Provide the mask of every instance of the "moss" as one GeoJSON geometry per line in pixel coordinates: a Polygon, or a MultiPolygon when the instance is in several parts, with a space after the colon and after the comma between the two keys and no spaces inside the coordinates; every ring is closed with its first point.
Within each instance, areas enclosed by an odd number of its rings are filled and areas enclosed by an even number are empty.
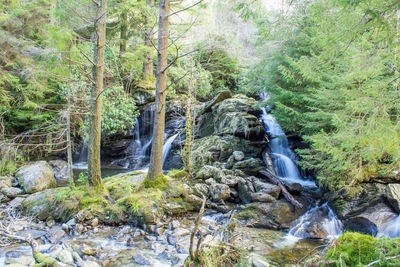
{"type": "Polygon", "coordinates": [[[144,187],[146,188],[150,188],[164,190],[168,188],[169,186],[168,176],[163,175],[159,175],[155,180],[153,180],[146,178],[143,182],[144,187]]]}
{"type": "Polygon", "coordinates": [[[59,263],[55,259],[48,256],[39,252],[35,251],[33,254],[34,258],[37,263],[37,264],[34,265],[34,267],[53,267],[59,266],[59,263]]]}
{"type": "Polygon", "coordinates": [[[363,266],[375,261],[380,260],[380,262],[373,266],[399,266],[400,262],[400,259],[387,259],[390,257],[396,256],[400,254],[400,238],[396,239],[380,238],[375,238],[371,236],[358,233],[346,232],[337,241],[334,247],[330,249],[325,256],[326,260],[335,260],[337,266],[363,266]]]}
{"type": "Polygon", "coordinates": [[[169,177],[177,179],[182,178],[188,176],[188,174],[185,170],[173,169],[174,170],[170,170],[167,175],[169,177]]]}
{"type": "Polygon", "coordinates": [[[244,220],[255,219],[261,216],[261,212],[260,211],[256,206],[252,205],[249,205],[247,206],[239,212],[235,214],[235,218],[236,218],[240,220],[244,220]]]}

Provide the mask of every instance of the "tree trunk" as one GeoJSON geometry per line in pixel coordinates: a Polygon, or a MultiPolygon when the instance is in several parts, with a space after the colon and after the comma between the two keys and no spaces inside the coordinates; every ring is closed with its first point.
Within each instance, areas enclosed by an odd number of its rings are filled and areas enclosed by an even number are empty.
{"type": "Polygon", "coordinates": [[[96,12],[94,42],[94,55],[93,78],[94,84],[91,88],[90,120],[89,129],[90,129],[89,136],[88,159],[89,184],[97,189],[103,190],[104,188],[101,178],[101,165],[100,156],[101,134],[102,97],[104,70],[104,56],[106,40],[106,22],[107,0],[99,0],[96,12]]]}
{"type": "MultiPolygon", "coordinates": [[[[147,46],[148,51],[146,52],[145,57],[143,64],[143,67],[144,79],[147,80],[153,77],[153,47],[152,43],[153,39],[153,32],[151,22],[151,16],[149,13],[146,17],[145,40],[145,46],[147,46]]],[[[154,0],[147,0],[147,8],[150,9],[154,8],[154,4],[155,6],[154,0]]]]}
{"type": "MultiPolygon", "coordinates": [[[[71,84],[70,86],[71,78],[71,56],[72,55],[68,54],[68,75],[67,96],[67,156],[68,172],[70,180],[70,184],[73,185],[74,183],[73,173],[72,158],[72,152],[71,131],[71,84]]],[[[70,52],[72,48],[72,43],[71,41],[69,48],[70,52]]]]}
{"type": "Polygon", "coordinates": [[[120,52],[119,57],[120,55],[121,64],[123,64],[125,63],[124,54],[126,53],[127,45],[127,39],[128,25],[128,15],[127,11],[125,11],[121,14],[120,37],[120,52]]]}
{"type": "Polygon", "coordinates": [[[168,24],[169,4],[169,0],[160,0],[159,9],[160,7],[159,23],[158,46],[158,52],[156,84],[156,113],[153,132],[153,140],[148,178],[154,180],[160,175],[162,174],[162,168],[163,146],[164,139],[165,117],[165,106],[166,92],[167,78],[166,74],[168,45],[168,24]]]}
{"type": "Polygon", "coordinates": [[[194,84],[193,75],[193,67],[192,69],[192,74],[191,72],[190,82],[188,90],[187,102],[186,119],[186,140],[184,148],[184,154],[183,158],[184,168],[186,172],[190,174],[191,172],[191,165],[190,158],[191,150],[191,146],[192,130],[191,132],[192,126],[192,122],[193,122],[191,113],[192,113],[191,105],[192,95],[192,89],[194,84]]]}

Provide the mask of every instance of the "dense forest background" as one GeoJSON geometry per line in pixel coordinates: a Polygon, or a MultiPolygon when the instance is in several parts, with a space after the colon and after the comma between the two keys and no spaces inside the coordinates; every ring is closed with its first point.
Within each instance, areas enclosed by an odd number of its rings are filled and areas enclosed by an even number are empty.
{"type": "MultiPolygon", "coordinates": [[[[170,28],[168,58],[171,63],[168,73],[168,100],[186,98],[192,72],[196,77],[194,92],[196,102],[208,100],[224,90],[256,96],[265,91],[270,97],[267,102],[285,131],[301,138],[303,145],[298,151],[301,165],[315,174],[320,182],[327,187],[337,190],[346,186],[374,180],[396,180],[399,174],[400,155],[399,28],[399,3],[395,0],[288,1],[273,8],[268,1],[208,1],[172,19],[170,28]],[[241,26],[238,31],[229,32],[229,23],[241,26]]],[[[86,138],[89,88],[91,82],[93,46],[91,36],[95,14],[90,1],[10,0],[0,2],[0,88],[1,174],[13,172],[20,162],[64,153],[67,145],[66,124],[70,125],[73,149],[86,138]]],[[[125,134],[134,126],[141,99],[152,94],[155,88],[156,42],[158,8],[147,1],[113,0],[108,3],[107,40],[105,51],[105,74],[104,107],[102,119],[102,137],[104,142],[125,134]],[[149,62],[153,70],[151,75],[144,73],[149,62]]],[[[192,2],[178,2],[171,8],[178,10],[192,2]]]]}

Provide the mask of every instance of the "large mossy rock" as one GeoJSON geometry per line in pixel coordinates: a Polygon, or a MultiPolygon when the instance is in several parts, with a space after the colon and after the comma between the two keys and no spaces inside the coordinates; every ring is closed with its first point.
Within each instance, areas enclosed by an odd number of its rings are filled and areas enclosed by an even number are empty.
{"type": "Polygon", "coordinates": [[[230,135],[225,136],[209,136],[199,139],[195,139],[192,144],[191,162],[192,162],[194,171],[198,171],[202,166],[207,165],[215,165],[216,161],[222,163],[227,161],[234,151],[243,151],[247,157],[258,157],[261,155],[262,149],[261,147],[252,145],[251,141],[230,135]]]}
{"type": "Polygon", "coordinates": [[[197,121],[197,133],[199,137],[203,137],[213,135],[218,135],[223,136],[228,135],[232,135],[247,139],[256,140],[263,140],[265,132],[264,126],[258,119],[261,113],[260,109],[257,105],[257,101],[244,95],[236,95],[231,98],[229,94],[223,95],[221,94],[214,99],[211,103],[206,104],[205,108],[201,110],[200,114],[197,121]]]}
{"type": "Polygon", "coordinates": [[[38,192],[31,195],[24,199],[19,209],[23,212],[24,215],[36,217],[40,220],[45,220],[50,217],[59,220],[67,221],[69,219],[79,211],[79,202],[77,199],[71,198],[58,199],[58,197],[62,189],[63,188],[57,188],[53,189],[48,189],[44,191],[38,192]]]}
{"type": "Polygon", "coordinates": [[[25,190],[25,192],[29,194],[42,191],[46,189],[56,187],[56,180],[54,176],[54,172],[48,163],[44,161],[39,161],[32,164],[25,166],[18,170],[15,176],[18,180],[19,185],[25,190]]]}

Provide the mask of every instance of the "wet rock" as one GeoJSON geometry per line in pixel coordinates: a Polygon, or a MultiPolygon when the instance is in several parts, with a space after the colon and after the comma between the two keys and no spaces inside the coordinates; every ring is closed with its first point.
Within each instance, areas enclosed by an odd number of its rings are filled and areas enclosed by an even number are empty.
{"type": "Polygon", "coordinates": [[[51,228],[51,229],[47,231],[46,236],[49,241],[53,244],[57,243],[62,237],[66,236],[66,232],[59,226],[55,226],[51,228]]]}
{"type": "Polygon", "coordinates": [[[150,261],[141,255],[137,254],[138,255],[134,255],[132,259],[133,259],[134,262],[140,265],[144,265],[146,266],[151,265],[150,261]]]}
{"type": "Polygon", "coordinates": [[[253,180],[253,185],[256,192],[260,192],[265,193],[269,195],[275,199],[278,199],[280,195],[281,190],[279,186],[272,184],[263,182],[256,178],[254,179],[253,180]]]}
{"type": "Polygon", "coordinates": [[[13,265],[28,266],[33,266],[35,263],[35,259],[31,256],[22,256],[18,257],[15,257],[7,258],[6,263],[8,264],[7,266],[13,265]]]}
{"type": "Polygon", "coordinates": [[[194,205],[194,210],[200,209],[197,207],[200,207],[202,203],[202,198],[201,198],[195,195],[191,194],[189,195],[185,195],[185,200],[189,203],[195,204],[194,205]]]}
{"type": "Polygon", "coordinates": [[[92,213],[88,210],[80,210],[76,215],[75,217],[76,221],[82,223],[90,221],[94,219],[94,217],[92,213]]]}
{"type": "Polygon", "coordinates": [[[252,267],[269,267],[270,265],[267,261],[261,258],[260,256],[256,255],[251,255],[249,258],[249,263],[250,263],[252,267]]]}
{"type": "Polygon", "coordinates": [[[180,237],[188,235],[191,233],[190,231],[184,228],[179,228],[174,231],[174,232],[177,237],[180,237]]]}
{"type": "Polygon", "coordinates": [[[234,151],[232,155],[233,155],[235,161],[242,161],[245,157],[245,156],[244,152],[240,151],[234,151]]]}
{"type": "Polygon", "coordinates": [[[100,267],[100,265],[94,261],[84,261],[81,263],[81,267],[100,267]]]}
{"type": "Polygon", "coordinates": [[[27,166],[23,167],[17,171],[16,176],[20,185],[25,191],[25,192],[29,194],[42,191],[46,189],[51,188],[56,186],[56,182],[53,171],[47,162],[43,161],[39,161],[34,163],[27,166]]]}
{"type": "Polygon", "coordinates": [[[357,232],[373,236],[377,236],[376,235],[378,231],[377,227],[374,223],[367,219],[363,217],[353,217],[355,218],[351,218],[344,221],[344,226],[345,230],[355,232],[357,232]]]}
{"type": "Polygon", "coordinates": [[[51,217],[49,217],[48,219],[47,217],[46,224],[48,227],[51,227],[55,225],[55,220],[51,217]]]}
{"type": "Polygon", "coordinates": [[[72,265],[74,262],[73,257],[71,252],[66,249],[62,250],[57,254],[57,259],[63,263],[72,265]]]}
{"type": "Polygon", "coordinates": [[[225,200],[229,198],[231,193],[230,188],[228,185],[222,184],[214,184],[210,186],[210,195],[212,200],[216,202],[223,200],[225,200]]]}
{"type": "Polygon", "coordinates": [[[66,223],[70,229],[76,225],[76,219],[74,218],[70,220],[66,223]]]}
{"type": "Polygon", "coordinates": [[[207,185],[211,185],[216,184],[216,181],[212,178],[210,178],[205,181],[205,182],[207,185]]]}
{"type": "Polygon", "coordinates": [[[13,199],[19,195],[23,194],[23,192],[20,188],[12,187],[9,187],[1,189],[1,193],[5,195],[7,197],[11,199],[13,199]]]}
{"type": "Polygon", "coordinates": [[[174,230],[180,227],[180,222],[178,220],[174,220],[170,223],[170,227],[173,231],[174,230]]]}
{"type": "Polygon", "coordinates": [[[56,181],[56,183],[57,187],[61,187],[68,186],[71,184],[71,179],[69,171],[68,163],[66,161],[62,160],[53,160],[48,162],[51,167],[52,167],[56,181]]]}
{"type": "Polygon", "coordinates": [[[396,212],[399,213],[400,213],[400,184],[388,184],[386,188],[386,194],[388,201],[396,212]]]}
{"type": "Polygon", "coordinates": [[[305,213],[307,206],[302,210],[294,209],[287,201],[283,199],[279,199],[271,203],[266,203],[258,202],[250,204],[236,214],[235,217],[247,224],[257,227],[277,230],[282,229],[290,229],[291,223],[305,213]]]}
{"type": "Polygon", "coordinates": [[[75,229],[76,234],[80,235],[81,234],[82,234],[84,230],[84,226],[81,224],[76,224],[75,229]]]}
{"type": "Polygon", "coordinates": [[[286,186],[288,191],[293,194],[296,195],[300,195],[303,190],[303,186],[302,188],[301,184],[297,183],[287,183],[286,186]]]}
{"type": "Polygon", "coordinates": [[[173,245],[177,244],[178,240],[176,235],[174,234],[170,234],[169,236],[168,234],[167,240],[169,244],[173,245]]]}
{"type": "Polygon", "coordinates": [[[61,224],[63,225],[61,226],[63,230],[67,233],[71,230],[69,226],[68,225],[64,223],[65,224],[61,224]]]}
{"type": "Polygon", "coordinates": [[[157,255],[162,253],[166,250],[166,246],[162,244],[158,243],[154,243],[151,245],[151,249],[154,250],[155,254],[157,254],[157,255]]]}
{"type": "Polygon", "coordinates": [[[151,235],[146,235],[145,238],[145,240],[150,241],[156,241],[156,237],[151,235]]]}
{"type": "Polygon", "coordinates": [[[362,217],[363,217],[369,220],[373,223],[378,226],[380,226],[398,217],[398,214],[394,212],[390,206],[383,202],[382,202],[368,208],[357,216],[362,217]]]}
{"type": "Polygon", "coordinates": [[[98,218],[94,218],[90,223],[91,226],[94,227],[95,227],[99,225],[99,221],[98,218]]]}
{"type": "Polygon", "coordinates": [[[0,189],[11,187],[12,187],[12,181],[11,177],[7,176],[2,176],[4,177],[0,177],[0,189]]]}
{"type": "Polygon", "coordinates": [[[73,251],[72,254],[74,261],[78,263],[78,264],[82,264],[83,261],[79,254],[75,251],[73,251]]]}
{"type": "Polygon", "coordinates": [[[84,244],[82,248],[81,247],[81,252],[85,255],[90,256],[94,256],[98,254],[98,250],[94,248],[87,246],[89,245],[84,244]]]}
{"type": "Polygon", "coordinates": [[[238,169],[248,173],[258,173],[258,171],[265,169],[264,163],[263,163],[261,159],[255,158],[251,158],[246,160],[240,161],[238,162],[233,165],[233,170],[234,170],[238,169]]]}

